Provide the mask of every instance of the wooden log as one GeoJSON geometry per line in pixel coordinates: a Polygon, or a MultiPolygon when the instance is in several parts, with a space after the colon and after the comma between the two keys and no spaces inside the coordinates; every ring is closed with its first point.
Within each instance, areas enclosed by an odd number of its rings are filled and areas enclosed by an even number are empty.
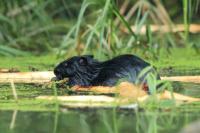
{"type": "MultiPolygon", "coordinates": [[[[137,86],[132,84],[128,82],[122,82],[117,86],[113,87],[95,86],[89,88],[85,87],[74,87],[71,89],[77,92],[80,91],[89,92],[93,92],[98,94],[101,93],[103,94],[108,93],[118,94],[118,97],[125,99],[131,100],[134,101],[136,100],[140,102],[144,101],[150,97],[152,95],[147,94],[147,92],[141,89],[141,86],[137,86]]],[[[195,98],[188,96],[177,93],[173,93],[169,91],[165,90],[164,92],[156,94],[157,99],[161,100],[166,99],[173,99],[180,102],[195,102],[200,101],[200,98],[195,98]]]]}
{"type": "Polygon", "coordinates": [[[131,98],[135,98],[147,95],[147,92],[143,90],[142,91],[142,87],[138,85],[135,85],[131,83],[127,82],[122,82],[116,86],[112,87],[106,86],[95,86],[87,87],[75,86],[71,88],[72,91],[79,92],[92,92],[96,94],[117,94],[121,97],[131,98]]]}
{"type": "Polygon", "coordinates": [[[61,101],[74,102],[93,102],[106,103],[115,102],[115,98],[109,96],[105,96],[101,95],[100,96],[92,95],[77,95],[73,96],[38,96],[37,99],[50,100],[57,100],[61,101]]]}
{"type": "MultiPolygon", "coordinates": [[[[36,97],[36,99],[45,100],[55,100],[59,101],[59,104],[67,107],[76,108],[94,107],[112,107],[127,108],[132,109],[137,107],[137,102],[143,102],[147,100],[152,97],[153,97],[153,95],[151,95],[145,94],[147,95],[136,97],[114,97],[99,95],[88,95],[70,96],[40,96],[36,97]]],[[[193,102],[199,102],[200,100],[199,98],[195,98],[187,96],[182,95],[177,93],[172,93],[168,91],[164,91],[163,93],[157,94],[155,96],[158,99],[156,100],[171,99],[176,101],[176,103],[183,103],[188,102],[186,103],[193,102]]]]}
{"type": "Polygon", "coordinates": [[[77,96],[40,96],[36,97],[36,99],[45,100],[56,100],[60,102],[58,103],[62,106],[73,108],[86,108],[84,107],[91,108],[97,108],[101,107],[105,108],[116,107],[132,109],[135,109],[137,107],[137,103],[131,103],[126,99],[117,98],[108,96],[100,95],[81,95],[77,96]]]}
{"type": "MultiPolygon", "coordinates": [[[[55,77],[54,73],[51,71],[43,71],[39,72],[23,72],[7,73],[0,73],[0,83],[6,83],[12,81],[15,83],[41,83],[50,82],[53,77],[55,77]]],[[[174,81],[187,82],[200,83],[200,76],[172,76],[170,77],[161,77],[162,80],[174,81]]]]}
{"type": "Polygon", "coordinates": [[[11,82],[18,83],[39,83],[50,82],[53,77],[55,77],[55,76],[52,71],[45,71],[43,72],[24,72],[8,73],[0,73],[0,83],[7,83],[13,81],[11,82]]]}
{"type": "MultiPolygon", "coordinates": [[[[174,32],[181,32],[185,31],[185,27],[184,24],[176,24],[171,26],[169,25],[150,25],[151,32],[159,32],[163,33],[174,32]]],[[[189,32],[192,33],[199,33],[200,31],[200,24],[190,24],[189,28],[189,32]]],[[[140,29],[139,34],[146,34],[146,26],[142,26],[140,29]]],[[[132,31],[135,32],[136,32],[138,27],[134,26],[131,26],[132,31]]],[[[123,27],[121,27],[121,30],[126,33],[129,33],[127,29],[123,27]]]]}
{"type": "Polygon", "coordinates": [[[175,99],[176,101],[189,102],[199,102],[200,100],[200,98],[196,98],[184,95],[178,93],[174,93],[173,91],[173,93],[169,91],[165,90],[163,93],[159,94],[158,93],[158,98],[161,99],[175,99]]]}
{"type": "Polygon", "coordinates": [[[173,81],[186,82],[196,83],[200,83],[200,76],[173,76],[169,77],[161,77],[161,80],[173,81]]]}

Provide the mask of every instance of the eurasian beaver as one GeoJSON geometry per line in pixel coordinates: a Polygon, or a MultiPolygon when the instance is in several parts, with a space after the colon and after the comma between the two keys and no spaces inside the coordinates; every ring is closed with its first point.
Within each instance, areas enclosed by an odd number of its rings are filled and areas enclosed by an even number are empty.
{"type": "MultiPolygon", "coordinates": [[[[98,61],[99,60],[94,59],[92,55],[75,56],[60,63],[54,70],[54,75],[55,73],[57,80],[61,80],[65,78],[69,78],[69,80],[68,85],[71,87],[76,85],[81,86],[113,86],[117,84],[121,79],[134,83],[136,83],[137,78],[140,72],[145,68],[151,65],[140,58],[134,55],[130,55],[126,54],[127,55],[121,55],[114,58],[113,59],[102,62],[98,61]]],[[[139,79],[139,81],[145,83],[145,76],[149,73],[153,71],[155,72],[155,69],[152,67],[149,72],[148,70],[143,77],[139,79]]],[[[161,78],[157,75],[157,80],[161,78]]]]}

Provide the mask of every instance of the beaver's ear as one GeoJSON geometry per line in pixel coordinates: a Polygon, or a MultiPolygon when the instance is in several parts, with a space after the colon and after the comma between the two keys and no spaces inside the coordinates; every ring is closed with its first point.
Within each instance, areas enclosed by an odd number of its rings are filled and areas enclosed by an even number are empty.
{"type": "Polygon", "coordinates": [[[94,56],[92,55],[85,55],[81,56],[81,58],[79,60],[79,64],[82,65],[87,65],[92,61],[94,56]]]}
{"type": "Polygon", "coordinates": [[[88,64],[88,61],[86,57],[81,57],[78,62],[79,62],[80,65],[84,66],[88,64]]]}

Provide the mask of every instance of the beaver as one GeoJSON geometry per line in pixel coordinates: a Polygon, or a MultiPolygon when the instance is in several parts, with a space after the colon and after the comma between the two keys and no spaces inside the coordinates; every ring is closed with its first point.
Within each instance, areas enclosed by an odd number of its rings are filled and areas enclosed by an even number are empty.
{"type": "MultiPolygon", "coordinates": [[[[61,80],[65,78],[68,78],[69,80],[67,84],[71,87],[76,86],[74,85],[83,86],[115,86],[121,80],[125,80],[132,83],[136,83],[138,78],[138,76],[143,69],[152,65],[135,55],[131,55],[127,54],[125,55],[121,55],[114,58],[110,60],[104,61],[102,62],[95,59],[94,59],[92,55],[75,56],[68,59],[62,62],[55,67],[54,72],[55,75],[57,80],[61,80]]],[[[146,84],[146,82],[145,78],[148,73],[153,72],[155,75],[155,68],[151,66],[151,69],[146,72],[143,76],[139,78],[139,82],[146,84]]],[[[156,79],[160,79],[160,77],[156,72],[156,79]]]]}

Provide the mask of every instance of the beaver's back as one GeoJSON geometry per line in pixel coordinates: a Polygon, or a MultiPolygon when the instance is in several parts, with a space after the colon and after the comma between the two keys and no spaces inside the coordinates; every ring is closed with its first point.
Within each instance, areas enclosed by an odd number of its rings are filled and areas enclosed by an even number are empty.
{"type": "MultiPolygon", "coordinates": [[[[120,55],[122,56],[118,56],[110,60],[101,63],[101,69],[97,77],[92,81],[92,85],[100,85],[111,86],[116,85],[119,81],[120,80],[124,80],[135,83],[140,72],[145,68],[151,65],[140,58],[134,55],[120,55]]],[[[146,73],[141,80],[144,80],[146,73]]],[[[152,69],[153,71],[153,68],[152,69]]]]}

